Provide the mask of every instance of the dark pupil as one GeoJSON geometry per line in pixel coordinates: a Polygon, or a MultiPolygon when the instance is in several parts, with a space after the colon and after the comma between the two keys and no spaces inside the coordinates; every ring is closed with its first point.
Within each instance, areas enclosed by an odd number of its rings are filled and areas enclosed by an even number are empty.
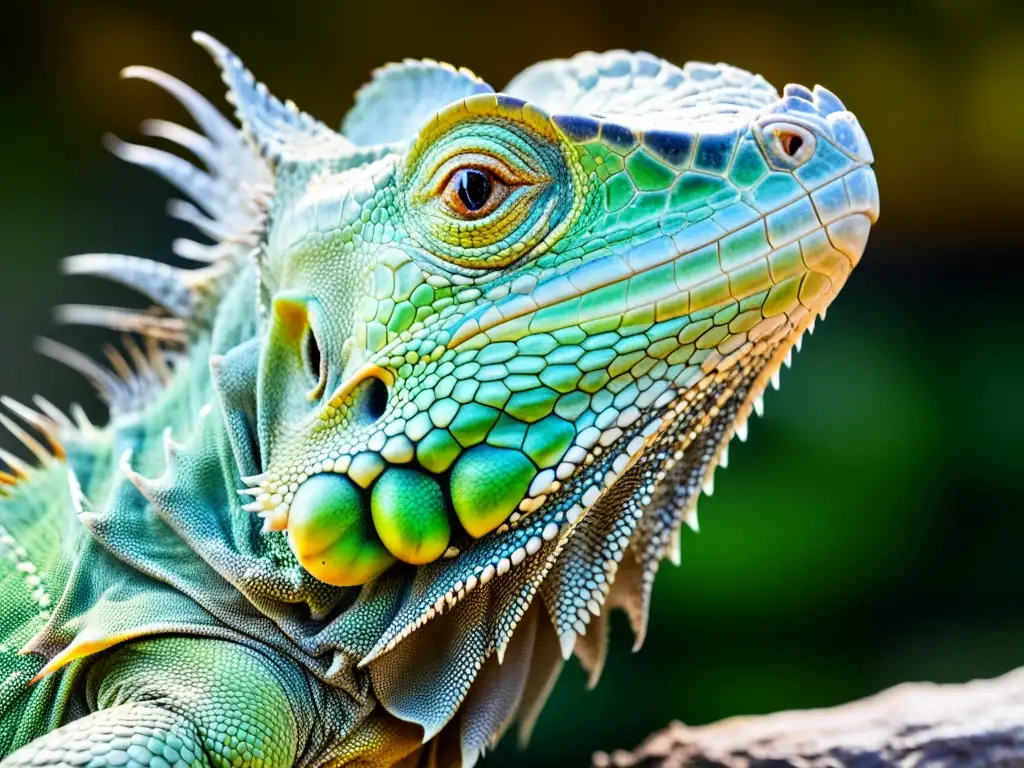
{"type": "Polygon", "coordinates": [[[802,137],[795,135],[789,134],[783,139],[784,150],[789,156],[793,156],[798,152],[803,143],[802,137]]]}
{"type": "Polygon", "coordinates": [[[478,211],[485,205],[490,196],[492,188],[490,179],[486,173],[477,169],[467,169],[459,172],[456,182],[458,196],[468,211],[478,211]]]}

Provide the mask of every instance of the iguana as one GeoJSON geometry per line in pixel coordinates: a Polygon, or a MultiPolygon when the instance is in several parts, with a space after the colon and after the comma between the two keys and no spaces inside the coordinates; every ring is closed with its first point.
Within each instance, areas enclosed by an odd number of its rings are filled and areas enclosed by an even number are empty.
{"type": "Polygon", "coordinates": [[[616,51],[536,64],[499,92],[467,70],[428,60],[386,65],[358,93],[339,133],[269,93],[228,49],[206,35],[195,36],[221,68],[240,129],[184,83],[151,68],[131,67],[123,75],[155,83],[179,99],[201,130],[148,121],[145,132],[193,153],[202,169],[165,150],[113,141],[116,155],[160,174],[194,202],[173,202],[170,213],[191,224],[210,242],[176,241],[172,250],[194,270],[125,255],[93,254],[69,258],[67,272],[109,278],[139,290],[157,306],[151,312],[77,305],[59,310],[66,321],[111,327],[125,334],[123,349],[108,349],[112,370],[63,345],[45,340],[41,350],[89,376],[109,405],[109,425],[95,426],[73,405],[70,417],[40,397],[33,408],[6,398],[2,422],[38,459],[31,463],[5,452],[0,484],[0,750],[5,766],[473,765],[516,719],[525,739],[565,660],[575,654],[595,684],[604,660],[609,610],[623,608],[641,645],[658,563],[678,559],[680,525],[696,526],[695,505],[772,380],[858,263],[880,207],[870,148],[856,119],[828,89],[788,85],[781,95],[762,78],[723,64],[673,65],[648,54],[616,51]]]}

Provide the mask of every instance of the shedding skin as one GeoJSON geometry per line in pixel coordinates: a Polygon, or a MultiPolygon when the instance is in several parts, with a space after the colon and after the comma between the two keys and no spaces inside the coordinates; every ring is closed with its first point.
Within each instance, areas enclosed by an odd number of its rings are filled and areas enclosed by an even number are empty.
{"type": "Polygon", "coordinates": [[[627,613],[639,648],[647,631],[651,589],[663,559],[678,563],[680,526],[697,526],[697,498],[711,494],[733,437],[746,440],[750,415],[762,415],[766,390],[842,287],[861,255],[880,209],[870,147],[855,117],[828,89],[788,85],[781,95],[761,78],[723,64],[673,65],[647,54],[616,51],[536,64],[498,91],[468,70],[429,60],[386,65],[361,89],[339,133],[270,93],[217,40],[196,34],[222,71],[237,126],[188,86],[159,71],[132,66],[123,75],[155,84],[181,100],[199,130],[152,120],[144,129],[198,157],[200,168],[173,153],[110,140],[117,156],[160,174],[186,197],[170,210],[214,242],[176,241],[174,252],[200,266],[189,271],[112,253],[69,258],[66,271],[124,282],[155,302],[152,312],[74,305],[59,311],[64,321],[102,325],[126,333],[122,346],[107,349],[110,367],[55,341],[40,350],[88,376],[110,407],[109,424],[96,427],[74,406],[71,418],[40,397],[32,407],[4,398],[1,422],[35,458],[0,453],[0,595],[10,608],[0,619],[0,754],[7,765],[475,765],[516,720],[525,743],[564,661],[575,654],[596,686],[605,659],[609,610],[627,613]]]}

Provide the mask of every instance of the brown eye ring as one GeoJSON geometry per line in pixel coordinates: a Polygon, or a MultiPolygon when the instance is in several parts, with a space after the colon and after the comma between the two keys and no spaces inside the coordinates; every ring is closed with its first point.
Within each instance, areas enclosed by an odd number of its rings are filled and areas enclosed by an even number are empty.
{"type": "Polygon", "coordinates": [[[482,218],[495,210],[508,196],[513,187],[488,168],[473,166],[465,166],[454,170],[444,185],[441,196],[448,208],[461,218],[470,220],[482,218]]]}

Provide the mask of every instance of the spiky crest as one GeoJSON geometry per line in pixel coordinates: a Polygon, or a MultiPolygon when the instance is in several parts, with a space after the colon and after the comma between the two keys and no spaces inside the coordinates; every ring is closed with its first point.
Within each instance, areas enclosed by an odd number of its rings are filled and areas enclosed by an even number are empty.
{"type": "MultiPolygon", "coordinates": [[[[60,438],[60,431],[66,419],[62,414],[55,419],[48,412],[53,407],[40,398],[41,402],[46,403],[42,412],[33,409],[12,398],[3,396],[0,402],[6,409],[34,431],[44,440],[45,444],[25,428],[4,413],[0,412],[0,424],[10,432],[32,455],[39,466],[45,466],[54,461],[63,460],[67,455],[60,438]]],[[[7,451],[0,449],[0,461],[7,465],[10,471],[0,470],[0,496],[5,496],[17,481],[28,478],[35,467],[7,451]]]]}
{"type": "Polygon", "coordinates": [[[428,59],[420,60],[407,59],[400,63],[392,63],[379,68],[373,72],[371,81],[362,86],[356,94],[355,104],[345,117],[342,126],[343,134],[357,145],[366,146],[402,141],[413,137],[433,114],[460,99],[483,93],[493,93],[494,89],[466,68],[456,68],[449,64],[428,59]]]}
{"type": "Polygon", "coordinates": [[[221,70],[223,79],[228,88],[227,100],[236,107],[235,112],[244,133],[260,154],[272,163],[341,156],[355,151],[355,144],[300,110],[290,100],[282,102],[271,94],[263,83],[257,81],[236,55],[212,37],[197,31],[193,36],[194,41],[208,51],[221,70]]]}

